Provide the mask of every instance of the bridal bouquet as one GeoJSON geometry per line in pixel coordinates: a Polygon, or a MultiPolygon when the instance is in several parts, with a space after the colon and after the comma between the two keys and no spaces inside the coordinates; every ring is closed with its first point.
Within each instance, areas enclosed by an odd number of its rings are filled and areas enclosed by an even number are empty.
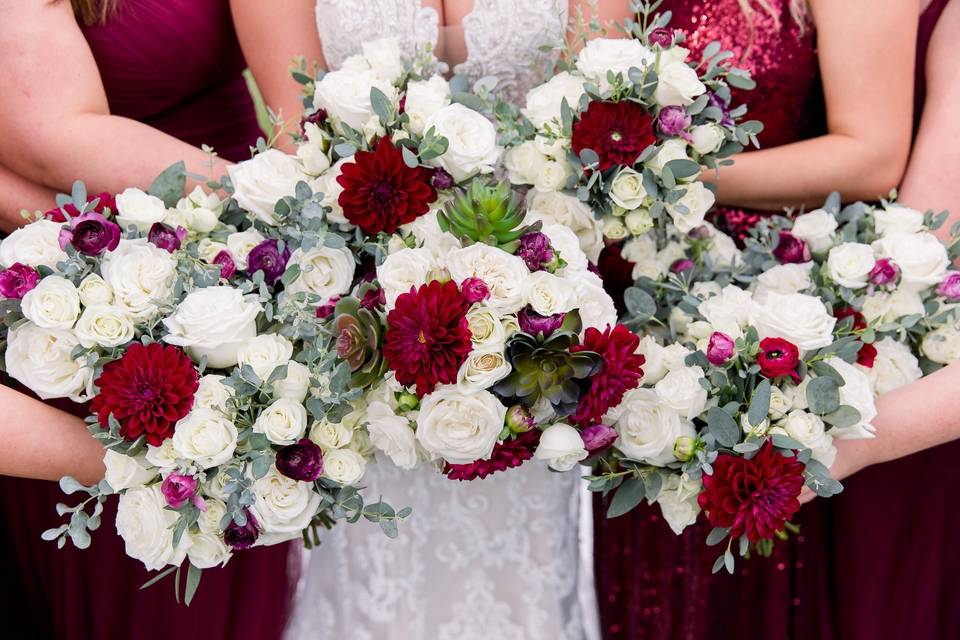
{"type": "MultiPolygon", "coordinates": [[[[304,222],[294,236],[246,219],[236,207],[199,187],[183,199],[183,164],[164,172],[148,193],[135,189],[88,199],[80,182],[58,209],[0,241],[0,308],[3,314],[4,364],[9,375],[43,399],[63,398],[90,403],[90,429],[106,448],[106,478],[98,486],[84,487],[69,476],[60,482],[66,492],[86,491],[90,497],[78,506],[57,505],[60,515],[70,513],[70,522],[43,534],[62,547],[68,538],[83,549],[101,523],[102,503],[107,494],[120,493],[116,525],[130,555],[152,570],[176,571],[188,559],[187,600],[193,595],[201,569],[225,564],[234,552],[300,537],[316,525],[328,526],[338,518],[373,520],[394,536],[397,521],[405,516],[382,502],[366,506],[356,487],[367,455],[361,448],[322,452],[315,419],[324,416],[324,399],[338,392],[328,366],[334,355],[317,328],[318,320],[290,302],[306,276],[298,277],[298,260],[309,261],[323,230],[304,222]]],[[[291,227],[301,212],[288,207],[278,219],[291,227]]]]}
{"type": "Polygon", "coordinates": [[[719,42],[707,46],[700,61],[689,60],[689,51],[683,47],[683,34],[668,27],[670,15],[654,13],[659,3],[637,3],[637,21],[625,24],[629,39],[593,38],[550,80],[528,92],[522,110],[498,103],[496,111],[508,149],[504,160],[512,183],[530,185],[538,193],[569,192],[588,205],[602,222],[604,236],[618,240],[672,224],[685,233],[699,226],[714,202],[714,196],[699,179],[702,166],[716,168],[719,162],[755,142],[762,125],[755,121],[741,122],[746,106],[731,107],[731,87],[747,89],[754,85],[746,71],[722,64],[734,54],[720,50],[719,42]]]}

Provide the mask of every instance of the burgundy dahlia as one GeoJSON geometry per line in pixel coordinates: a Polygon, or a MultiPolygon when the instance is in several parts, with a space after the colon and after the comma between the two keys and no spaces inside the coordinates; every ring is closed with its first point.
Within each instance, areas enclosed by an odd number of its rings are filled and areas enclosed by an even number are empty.
{"type": "Polygon", "coordinates": [[[174,228],[161,222],[156,222],[150,228],[148,234],[148,241],[159,248],[171,253],[180,249],[183,239],[187,236],[187,230],[181,227],[174,228]]]}
{"type": "Polygon", "coordinates": [[[262,270],[265,282],[270,285],[275,284],[283,274],[290,256],[290,249],[285,245],[283,251],[280,251],[278,239],[266,239],[249,252],[247,272],[252,274],[262,270]]]}
{"type": "Polygon", "coordinates": [[[801,239],[786,231],[780,231],[777,247],[773,251],[774,256],[781,264],[808,262],[811,258],[811,254],[805,242],[801,239]]]}
{"type": "Polygon", "coordinates": [[[585,149],[592,149],[599,157],[599,170],[604,171],[615,166],[632,166],[645,148],[656,142],[652,119],[640,105],[630,101],[611,102],[593,101],[573,126],[571,143],[573,151],[578,155],[585,149]]]}
{"type": "Polygon", "coordinates": [[[619,404],[626,392],[638,386],[643,373],[644,356],[635,352],[641,339],[623,325],[619,324],[602,332],[592,327],[586,330],[581,344],[571,348],[571,352],[592,351],[597,353],[603,358],[603,364],[599,372],[590,381],[590,388],[580,399],[577,409],[570,420],[575,424],[585,426],[599,421],[609,408],[619,404]]]}
{"type": "Polygon", "coordinates": [[[757,355],[757,363],[760,367],[761,373],[766,377],[772,379],[782,376],[790,376],[795,382],[800,383],[800,376],[796,369],[800,362],[798,346],[782,338],[764,338],[759,345],[760,350],[757,355]]]}
{"type": "Polygon", "coordinates": [[[435,173],[424,167],[409,167],[403,159],[402,153],[389,139],[383,138],[378,142],[374,151],[358,151],[353,158],[353,162],[345,164],[337,181],[343,188],[338,200],[347,220],[358,227],[366,234],[374,235],[381,232],[392,233],[401,225],[411,222],[428,212],[430,204],[436,200],[437,193],[432,183],[435,173]]]}
{"type": "Polygon", "coordinates": [[[195,477],[190,475],[175,472],[168,475],[161,484],[161,491],[168,505],[175,509],[180,508],[195,496],[197,487],[197,481],[195,477]]]}
{"type": "Polygon", "coordinates": [[[245,550],[251,548],[260,536],[260,526],[255,516],[249,510],[245,510],[246,521],[244,525],[238,525],[235,521],[231,520],[224,532],[224,541],[227,546],[236,551],[245,550]]]}
{"type": "Polygon", "coordinates": [[[297,443],[285,446],[276,453],[276,466],[279,473],[293,480],[311,482],[319,478],[323,471],[323,459],[320,447],[308,438],[302,438],[297,443]]]}
{"type": "Polygon", "coordinates": [[[634,284],[632,273],[635,264],[623,258],[620,245],[610,245],[603,248],[598,259],[597,269],[602,280],[604,289],[614,302],[619,318],[627,311],[623,300],[625,290],[634,284]]]}
{"type": "Polygon", "coordinates": [[[226,250],[222,250],[213,258],[213,264],[220,266],[221,278],[228,279],[234,275],[236,271],[236,264],[230,252],[226,250]]]}
{"type": "Polygon", "coordinates": [[[39,274],[36,269],[27,265],[18,262],[13,264],[9,267],[0,271],[0,296],[11,299],[22,299],[25,294],[37,286],[40,278],[39,274]]]}
{"type": "Polygon", "coordinates": [[[451,480],[467,481],[477,479],[482,479],[496,472],[519,466],[533,457],[542,432],[538,428],[518,434],[515,438],[507,439],[495,445],[492,453],[489,459],[476,461],[472,463],[455,465],[446,463],[442,472],[451,480]]]}
{"type": "Polygon", "coordinates": [[[404,386],[416,385],[416,392],[420,397],[432,391],[437,384],[451,384],[456,382],[458,371],[472,349],[471,335],[465,315],[471,305],[451,280],[446,282],[432,281],[398,297],[395,306],[387,316],[387,330],[385,335],[384,356],[390,369],[395,372],[397,381],[404,386]]]}
{"type": "Polygon", "coordinates": [[[713,464],[713,474],[703,476],[703,490],[697,501],[712,526],[730,529],[730,536],[733,540],[745,534],[751,543],[772,538],[800,508],[798,497],[804,484],[804,466],[794,458],[789,458],[776,451],[769,442],[751,459],[722,452],[713,464]]]}
{"type": "Polygon", "coordinates": [[[121,237],[121,229],[117,224],[109,220],[99,213],[93,212],[88,212],[71,220],[60,229],[59,240],[60,247],[65,249],[67,245],[72,245],[79,253],[90,256],[99,256],[105,251],[111,251],[117,248],[121,237]]]}
{"type": "Polygon", "coordinates": [[[542,333],[545,338],[549,336],[555,331],[561,327],[566,317],[565,313],[559,313],[547,316],[540,315],[529,306],[525,306],[517,315],[518,324],[522,332],[535,336],[542,333]]]}
{"type": "Polygon", "coordinates": [[[120,434],[125,440],[134,441],[144,434],[149,445],[159,446],[173,434],[177,422],[190,412],[199,383],[198,371],[190,360],[180,348],[155,342],[148,345],[132,344],[120,359],[107,363],[95,383],[100,390],[91,402],[91,410],[97,414],[101,427],[108,428],[110,414],[121,424],[120,434]]]}

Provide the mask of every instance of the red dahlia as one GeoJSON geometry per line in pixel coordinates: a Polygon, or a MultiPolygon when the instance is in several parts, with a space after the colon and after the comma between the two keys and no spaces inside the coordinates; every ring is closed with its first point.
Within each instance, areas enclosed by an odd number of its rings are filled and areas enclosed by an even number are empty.
{"type": "Polygon", "coordinates": [[[622,324],[601,332],[594,328],[587,328],[582,343],[571,348],[571,352],[590,351],[598,353],[603,358],[603,364],[600,370],[590,381],[590,388],[580,399],[577,409],[571,418],[572,422],[583,427],[599,421],[609,408],[618,405],[626,392],[638,386],[640,379],[643,375],[642,366],[646,360],[643,355],[635,353],[640,341],[639,337],[630,331],[622,324]]]}
{"type": "Polygon", "coordinates": [[[401,225],[411,222],[428,212],[430,203],[436,200],[437,194],[431,183],[433,172],[424,167],[411,168],[405,162],[401,152],[389,139],[383,138],[378,142],[374,151],[358,151],[353,158],[353,162],[344,164],[337,181],[344,188],[338,200],[348,221],[360,228],[363,232],[372,235],[380,232],[393,233],[401,225]]]}
{"type": "Polygon", "coordinates": [[[394,309],[388,313],[384,349],[384,356],[390,369],[395,372],[397,381],[406,386],[416,385],[417,395],[422,396],[431,392],[437,384],[451,384],[456,382],[458,370],[472,349],[471,335],[465,315],[471,306],[453,281],[432,281],[398,297],[394,309]]]}
{"type": "Polygon", "coordinates": [[[800,376],[796,369],[800,362],[798,346],[782,338],[765,338],[760,341],[757,357],[757,363],[760,367],[762,374],[766,377],[772,379],[782,376],[790,376],[795,382],[800,383],[800,376]]]}
{"type": "Polygon", "coordinates": [[[133,441],[145,434],[149,445],[158,446],[173,435],[175,424],[190,412],[199,382],[198,372],[188,357],[178,347],[153,343],[146,346],[136,343],[129,347],[123,357],[107,364],[96,382],[100,392],[91,401],[91,409],[97,414],[101,427],[108,427],[110,414],[120,422],[122,438],[133,441]]]}
{"type": "Polygon", "coordinates": [[[708,520],[713,527],[729,528],[731,538],[735,539],[745,533],[750,543],[772,538],[800,508],[798,497],[804,484],[804,464],[778,453],[769,442],[751,460],[722,452],[713,464],[713,474],[703,476],[703,490],[697,499],[708,520]]]}
{"type": "Polygon", "coordinates": [[[636,103],[629,101],[612,102],[592,101],[573,126],[571,143],[575,153],[579,154],[584,149],[590,149],[599,155],[599,168],[602,172],[617,165],[632,166],[645,148],[656,142],[652,118],[636,103]]]}
{"type": "Polygon", "coordinates": [[[527,432],[521,433],[514,438],[496,444],[489,459],[485,460],[479,460],[469,464],[454,465],[447,463],[444,467],[443,472],[449,479],[463,481],[467,480],[482,479],[496,472],[519,466],[524,462],[532,458],[539,442],[541,433],[540,429],[533,429],[527,432]]]}

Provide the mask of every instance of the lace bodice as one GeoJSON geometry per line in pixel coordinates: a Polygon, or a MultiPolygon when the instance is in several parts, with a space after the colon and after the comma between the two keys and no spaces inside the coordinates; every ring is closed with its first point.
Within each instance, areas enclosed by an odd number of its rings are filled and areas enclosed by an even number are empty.
{"type": "MultiPolygon", "coordinates": [[[[517,98],[543,79],[556,60],[556,51],[541,51],[544,45],[558,47],[564,40],[568,15],[567,0],[475,0],[473,9],[463,20],[463,36],[467,51],[467,59],[454,67],[454,72],[475,79],[490,76],[498,77],[500,90],[508,97],[517,98]]],[[[441,28],[436,10],[422,5],[420,0],[318,0],[316,7],[317,25],[326,62],[331,69],[339,68],[347,57],[359,52],[362,42],[389,36],[398,37],[405,52],[411,55],[417,47],[425,44],[436,45],[441,28]]]]}

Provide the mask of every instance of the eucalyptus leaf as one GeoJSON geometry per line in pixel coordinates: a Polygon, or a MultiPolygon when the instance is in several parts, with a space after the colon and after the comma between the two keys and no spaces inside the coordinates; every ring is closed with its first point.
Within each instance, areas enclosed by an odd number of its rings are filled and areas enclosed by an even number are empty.
{"type": "Polygon", "coordinates": [[[717,407],[712,407],[708,410],[707,417],[707,429],[716,439],[719,444],[726,447],[733,447],[738,443],[740,435],[740,429],[734,420],[728,413],[717,407]]]}
{"type": "Polygon", "coordinates": [[[756,387],[748,411],[748,420],[751,426],[756,427],[760,425],[767,416],[769,412],[771,397],[771,383],[769,379],[764,378],[756,387]]]}
{"type": "Polygon", "coordinates": [[[646,493],[643,479],[639,476],[635,476],[624,481],[614,494],[606,514],[608,518],[614,518],[629,512],[640,504],[645,497],[646,493]]]}
{"type": "Polygon", "coordinates": [[[167,208],[174,208],[184,191],[186,183],[186,170],[184,161],[179,161],[166,169],[154,180],[149,189],[149,194],[154,196],[162,200],[167,208]]]}

